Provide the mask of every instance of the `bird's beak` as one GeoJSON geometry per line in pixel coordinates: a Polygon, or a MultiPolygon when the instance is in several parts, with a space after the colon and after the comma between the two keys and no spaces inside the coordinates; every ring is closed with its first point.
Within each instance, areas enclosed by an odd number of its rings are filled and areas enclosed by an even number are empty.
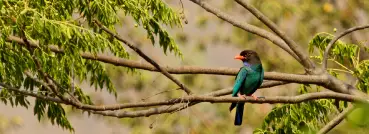
{"type": "Polygon", "coordinates": [[[238,55],[237,55],[233,58],[235,59],[244,60],[245,58],[245,57],[238,55]]]}

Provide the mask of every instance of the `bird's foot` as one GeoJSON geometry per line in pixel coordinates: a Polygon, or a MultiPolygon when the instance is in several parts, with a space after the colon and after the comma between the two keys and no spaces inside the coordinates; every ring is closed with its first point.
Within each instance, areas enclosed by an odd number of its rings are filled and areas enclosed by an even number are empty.
{"type": "Polygon", "coordinates": [[[236,95],[242,99],[246,99],[246,96],[244,95],[242,95],[239,93],[236,95]]]}
{"type": "Polygon", "coordinates": [[[255,99],[253,100],[257,100],[259,98],[253,95],[249,95],[255,99]]]}

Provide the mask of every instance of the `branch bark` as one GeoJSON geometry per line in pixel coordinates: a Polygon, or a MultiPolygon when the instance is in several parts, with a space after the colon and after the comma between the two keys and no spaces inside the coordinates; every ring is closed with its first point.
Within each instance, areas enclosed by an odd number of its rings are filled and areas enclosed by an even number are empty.
{"type": "MultiPolygon", "coordinates": [[[[101,54],[94,55],[94,54],[87,52],[80,52],[80,56],[86,59],[96,60],[117,66],[121,66],[134,68],[141,69],[149,71],[154,71],[159,72],[159,70],[153,66],[149,64],[125,59],[112,56],[109,56],[101,54]]],[[[210,68],[191,66],[171,67],[167,66],[162,68],[169,73],[174,74],[202,74],[225,75],[229,75],[233,76],[236,75],[239,69],[235,68],[210,68]]],[[[302,75],[292,74],[273,72],[265,72],[264,80],[271,80],[291,82],[298,83],[302,83],[321,84],[327,82],[327,78],[325,76],[313,75],[302,75]]],[[[15,36],[9,36],[5,41],[11,42],[15,42],[21,45],[25,45],[24,41],[20,38],[15,36]]],[[[59,53],[63,53],[63,50],[54,45],[49,45],[49,49],[54,52],[59,53]]],[[[33,47],[38,47],[37,43],[29,41],[32,48],[33,47]]]]}
{"type": "MultiPolygon", "coordinates": [[[[242,99],[237,97],[220,97],[198,96],[189,96],[181,98],[173,99],[166,101],[160,102],[162,106],[163,104],[167,105],[179,103],[188,103],[188,105],[194,102],[195,103],[203,102],[218,103],[242,102],[251,103],[259,103],[257,104],[266,103],[273,104],[278,103],[291,104],[300,103],[306,101],[314,100],[319,99],[335,99],[348,101],[352,102],[356,102],[369,103],[369,101],[363,98],[351,95],[344,94],[332,92],[319,92],[315,93],[311,93],[295,96],[285,96],[265,97],[265,99],[261,99],[255,100],[251,97],[247,97],[246,99],[242,99]]],[[[151,115],[167,113],[170,113],[174,111],[178,111],[187,108],[185,107],[176,105],[172,107],[171,106],[165,107],[165,106],[157,108],[152,108],[147,110],[133,111],[124,111],[117,113],[118,112],[100,111],[93,111],[93,113],[102,115],[106,116],[110,116],[119,118],[134,117],[147,117],[151,115]]],[[[159,102],[155,102],[158,104],[159,102]]]]}
{"type": "Polygon", "coordinates": [[[352,107],[348,108],[347,108],[342,112],[339,114],[332,120],[321,129],[319,131],[317,134],[325,134],[327,133],[340,123],[348,114],[352,112],[355,108],[353,105],[352,107]]]}
{"type": "MultiPolygon", "coordinates": [[[[222,103],[238,102],[255,103],[267,103],[271,104],[278,103],[300,103],[306,101],[318,99],[335,99],[353,102],[369,103],[369,101],[361,97],[350,95],[332,92],[322,92],[312,93],[295,96],[284,96],[266,97],[263,99],[254,100],[253,98],[249,97],[245,99],[234,97],[216,97],[226,95],[231,93],[232,89],[226,89],[220,90],[207,94],[203,96],[189,96],[181,98],[172,99],[165,101],[152,102],[142,103],[130,103],[122,104],[121,108],[125,107],[126,108],[143,107],[154,106],[167,105],[171,105],[171,106],[165,106],[160,107],[156,108],[152,108],[147,110],[134,111],[130,111],[116,112],[118,111],[110,112],[104,111],[96,109],[89,109],[92,107],[84,107],[76,106],[69,102],[64,101],[58,98],[49,97],[27,91],[20,90],[3,83],[0,83],[0,86],[4,87],[9,90],[22,94],[27,95],[45,100],[74,106],[79,109],[106,116],[111,116],[120,118],[131,117],[146,117],[152,115],[159,114],[176,112],[201,102],[222,103]],[[190,103],[188,104],[178,104],[173,106],[172,105],[176,103],[190,103]]],[[[265,87],[267,87],[276,83],[276,82],[270,82],[263,85],[265,87]]],[[[110,106],[101,106],[101,108],[107,108],[110,106]]]]}
{"type": "Polygon", "coordinates": [[[30,92],[25,90],[21,90],[19,89],[8,85],[0,82],[0,86],[4,87],[8,90],[10,90],[18,93],[21,94],[30,96],[41,99],[54,102],[59,103],[65,103],[64,101],[58,98],[51,97],[42,95],[35,93],[30,92]]]}
{"type": "Polygon", "coordinates": [[[326,70],[327,66],[328,56],[332,47],[336,41],[340,39],[342,37],[355,31],[364,29],[369,28],[369,24],[367,25],[360,26],[354,27],[353,27],[342,32],[336,36],[335,37],[335,38],[330,41],[325,50],[323,57],[322,69],[325,70],[326,70]]]}
{"type": "Polygon", "coordinates": [[[229,15],[221,11],[216,8],[212,7],[211,5],[207,3],[202,0],[189,0],[196,4],[200,6],[208,12],[213,14],[219,18],[231,24],[236,27],[240,28],[248,32],[252,33],[270,41],[278,46],[287,52],[299,62],[301,62],[300,58],[292,51],[291,50],[285,42],[273,34],[265,30],[250,24],[239,21],[238,21],[229,15]]]}
{"type": "MultiPolygon", "coordinates": [[[[0,86],[2,86],[8,89],[22,94],[27,95],[45,100],[54,102],[61,103],[68,105],[72,105],[78,109],[85,110],[87,110],[96,114],[97,114],[101,113],[95,111],[110,110],[116,110],[126,108],[131,108],[143,106],[152,106],[159,105],[160,103],[151,102],[147,104],[143,103],[129,103],[117,105],[112,105],[108,106],[104,105],[100,106],[84,105],[85,104],[79,105],[75,103],[77,102],[72,102],[72,100],[65,101],[58,98],[55,98],[41,95],[37,94],[27,91],[20,90],[17,88],[15,88],[3,83],[0,83],[0,86]]],[[[213,96],[221,96],[229,94],[232,92],[232,89],[223,89],[206,94],[204,95],[213,96]]],[[[165,113],[170,112],[178,111],[179,109],[181,110],[187,107],[187,106],[182,104],[178,104],[171,109],[166,108],[164,111],[165,113]]],[[[275,85],[278,85],[283,83],[279,82],[272,81],[270,82],[263,83],[263,84],[261,88],[268,87],[275,85]]],[[[47,87],[48,87],[48,85],[42,82],[40,83],[47,87]]],[[[191,106],[197,104],[198,102],[196,103],[191,103],[191,106]]]]}
{"type": "MultiPolygon", "coordinates": [[[[64,104],[73,106],[79,109],[97,111],[104,111],[111,110],[111,111],[124,109],[128,108],[145,107],[158,106],[162,105],[166,105],[168,104],[164,101],[158,102],[149,102],[129,103],[118,104],[106,105],[98,105],[100,106],[94,105],[89,105],[85,104],[66,98],[62,99],[50,97],[32,93],[27,91],[23,91],[19,89],[15,88],[3,83],[0,83],[0,86],[6,87],[6,88],[16,92],[18,92],[22,94],[27,95],[45,100],[51,101],[64,104]]],[[[232,91],[231,87],[230,89],[226,89],[215,91],[204,95],[211,96],[222,96],[230,94],[232,91]]],[[[268,88],[274,86],[286,84],[288,84],[287,82],[271,81],[269,82],[264,82],[260,88],[268,88]]],[[[26,72],[26,75],[35,81],[39,83],[50,90],[51,90],[48,84],[41,81],[34,77],[30,73],[26,72]]]]}
{"type": "Polygon", "coordinates": [[[285,41],[286,43],[291,49],[301,60],[302,65],[307,69],[311,71],[310,69],[314,69],[314,64],[309,58],[309,57],[293,40],[282,31],[281,31],[275,23],[270,20],[262,13],[254,7],[251,5],[241,0],[235,0],[235,1],[249,11],[256,17],[266,25],[275,33],[285,41]]]}
{"type": "Polygon", "coordinates": [[[152,59],[148,56],[142,51],[138,48],[134,46],[131,42],[115,34],[107,28],[101,24],[98,20],[95,20],[95,23],[103,30],[108,33],[115,38],[122,42],[128,46],[144,59],[151,64],[164,75],[169,79],[173,81],[175,83],[183,90],[189,95],[193,93],[183,84],[169,73],[152,59]]]}

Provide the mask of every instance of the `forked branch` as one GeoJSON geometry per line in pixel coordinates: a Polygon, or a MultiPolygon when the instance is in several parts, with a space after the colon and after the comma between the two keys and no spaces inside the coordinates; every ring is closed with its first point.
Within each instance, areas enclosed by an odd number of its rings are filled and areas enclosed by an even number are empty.
{"type": "MultiPolygon", "coordinates": [[[[79,101],[75,101],[68,98],[63,98],[63,99],[46,96],[45,96],[16,88],[12,87],[9,85],[0,82],[0,86],[4,87],[12,91],[13,91],[26,95],[38,98],[49,101],[66,104],[66,105],[70,105],[79,109],[95,111],[111,111],[124,109],[128,108],[147,107],[157,106],[164,105],[168,105],[168,103],[164,101],[154,102],[148,102],[128,103],[119,104],[105,105],[91,105],[80,103],[79,101]]],[[[205,94],[207,96],[222,96],[226,95],[231,94],[232,90],[233,89],[225,89],[216,91],[205,94]]],[[[287,84],[289,83],[284,82],[274,81],[270,81],[268,82],[264,82],[260,88],[267,88],[280,85],[287,84]]],[[[46,83],[34,77],[31,73],[26,71],[25,73],[27,76],[51,91],[52,90],[50,86],[46,83]]]]}
{"type": "Polygon", "coordinates": [[[164,75],[175,83],[183,90],[189,95],[193,93],[183,84],[169,73],[152,59],[148,56],[145,53],[135,46],[129,41],[115,34],[107,28],[101,24],[98,20],[95,20],[95,23],[103,30],[108,33],[115,38],[122,42],[128,46],[143,58],[148,62],[151,64],[164,75]]]}
{"type": "Polygon", "coordinates": [[[237,20],[231,16],[223,12],[207,3],[202,0],[189,0],[196,4],[200,6],[208,12],[213,14],[219,18],[231,24],[236,27],[240,28],[248,32],[252,33],[261,37],[268,40],[277,45],[285,51],[287,52],[298,61],[300,62],[301,61],[299,57],[292,51],[291,50],[286,43],[277,36],[263,29],[247,23],[243,22],[237,20]]]}
{"type": "Polygon", "coordinates": [[[335,43],[338,40],[342,37],[355,31],[364,29],[369,28],[369,24],[367,25],[360,26],[354,27],[353,27],[344,31],[340,33],[331,40],[327,46],[324,53],[323,58],[322,68],[324,71],[327,67],[327,63],[329,54],[332,47],[335,43]]]}
{"type": "Polygon", "coordinates": [[[255,16],[266,25],[275,33],[286,42],[286,43],[292,50],[301,60],[302,65],[307,69],[314,69],[314,64],[309,58],[309,57],[293,40],[282,31],[280,30],[276,24],[269,19],[262,13],[254,7],[251,5],[241,0],[234,0],[238,3],[253,14],[255,16]]]}

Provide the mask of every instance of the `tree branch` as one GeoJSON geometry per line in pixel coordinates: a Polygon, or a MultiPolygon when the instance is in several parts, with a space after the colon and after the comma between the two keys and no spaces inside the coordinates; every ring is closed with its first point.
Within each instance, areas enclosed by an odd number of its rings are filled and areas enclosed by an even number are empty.
{"type": "MultiPolygon", "coordinates": [[[[160,72],[155,67],[149,64],[125,59],[112,56],[109,56],[101,54],[97,54],[95,55],[91,53],[87,52],[80,52],[80,56],[86,59],[96,60],[117,66],[121,66],[134,68],[141,69],[149,71],[153,71],[160,72]]],[[[233,76],[236,75],[239,69],[235,68],[210,68],[191,66],[171,67],[167,66],[162,68],[172,74],[202,74],[225,75],[229,75],[233,76]]],[[[273,80],[291,82],[300,83],[321,84],[327,82],[327,78],[323,76],[313,75],[302,75],[292,74],[273,72],[265,72],[264,80],[273,80]]],[[[24,41],[18,37],[14,36],[9,36],[5,41],[11,42],[15,42],[21,45],[25,45],[24,41]]],[[[49,45],[49,49],[54,52],[63,54],[64,50],[63,50],[54,45],[49,45]]],[[[31,47],[38,47],[38,44],[30,41],[29,40],[31,47]]]]}
{"type": "MultiPolygon", "coordinates": [[[[369,103],[369,101],[363,98],[351,95],[344,94],[340,93],[330,92],[318,92],[316,93],[311,93],[295,96],[285,96],[265,97],[265,99],[261,99],[255,100],[251,97],[247,97],[246,99],[242,99],[237,97],[220,97],[198,96],[189,96],[181,98],[173,99],[166,101],[160,102],[161,105],[166,104],[164,105],[169,105],[179,103],[190,103],[186,105],[192,106],[190,104],[194,102],[195,104],[200,102],[221,103],[241,102],[250,103],[255,103],[259,104],[266,103],[272,104],[279,103],[290,104],[294,104],[312,100],[321,99],[335,99],[347,101],[352,102],[356,102],[369,103]]],[[[187,108],[187,107],[176,105],[175,106],[152,108],[147,110],[131,111],[114,112],[104,111],[105,112],[99,111],[92,111],[93,113],[102,115],[106,116],[110,116],[119,118],[132,117],[130,118],[137,117],[141,117],[145,116],[146,117],[157,114],[169,113],[187,108]]],[[[154,103],[159,104],[159,101],[154,103]]]]}
{"type": "MultiPolygon", "coordinates": [[[[197,104],[201,102],[222,103],[238,102],[255,103],[267,103],[271,104],[278,103],[300,103],[306,101],[320,99],[335,99],[347,101],[352,102],[356,102],[369,103],[369,101],[361,97],[350,95],[332,92],[322,92],[312,93],[295,96],[285,96],[265,97],[265,99],[261,99],[255,100],[250,97],[245,98],[247,99],[242,99],[235,97],[216,97],[221,96],[231,93],[232,89],[226,89],[220,90],[201,96],[189,96],[181,98],[171,99],[164,101],[153,102],[137,103],[131,103],[121,104],[121,108],[126,107],[124,108],[145,107],[151,106],[170,105],[176,104],[178,105],[170,106],[164,106],[156,108],[152,108],[147,110],[134,111],[130,112],[126,111],[120,112],[102,112],[102,110],[95,109],[91,109],[91,107],[75,106],[75,104],[70,103],[57,98],[50,97],[28,92],[29,91],[23,91],[0,82],[0,85],[10,90],[26,95],[46,100],[65,104],[74,106],[78,109],[89,111],[95,114],[98,114],[106,116],[111,116],[120,118],[129,117],[140,117],[153,115],[157,114],[170,113],[174,112],[179,111],[193,105],[197,104]],[[178,104],[176,103],[185,103],[190,101],[190,104],[178,104]]],[[[110,106],[101,106],[101,108],[107,108],[110,106]]],[[[267,82],[264,87],[270,86],[267,82]]],[[[268,82],[272,84],[277,82],[268,82]]]]}
{"type": "MultiPolygon", "coordinates": [[[[167,102],[163,101],[159,102],[149,102],[129,103],[118,104],[106,105],[98,105],[100,106],[95,105],[91,105],[85,104],[71,100],[72,99],[64,98],[63,100],[56,98],[35,94],[25,91],[23,91],[5,84],[4,83],[0,83],[0,87],[1,86],[8,88],[13,91],[19,92],[19,93],[42,99],[59,103],[62,103],[67,105],[71,105],[79,109],[97,111],[117,110],[129,108],[143,107],[147,107],[164,105],[168,105],[167,102]]],[[[228,89],[221,90],[215,91],[207,94],[205,95],[214,96],[221,96],[230,94],[233,90],[230,88],[228,89]]],[[[270,81],[271,82],[266,82],[262,84],[261,88],[266,88],[278,85],[287,84],[286,82],[270,81]]],[[[31,75],[29,72],[26,72],[26,75],[35,81],[39,83],[50,90],[51,90],[48,84],[39,80],[31,75]]]]}
{"type": "Polygon", "coordinates": [[[21,94],[30,96],[41,99],[54,102],[59,103],[65,103],[65,102],[58,98],[51,97],[42,95],[35,93],[30,92],[25,90],[21,90],[17,88],[12,87],[6,84],[0,82],[0,86],[4,87],[8,90],[10,90],[21,94]]]}
{"type": "Polygon", "coordinates": [[[323,57],[322,69],[326,71],[327,65],[328,56],[332,47],[337,40],[346,35],[355,31],[364,29],[369,28],[369,24],[367,25],[360,26],[349,28],[351,29],[348,29],[343,32],[342,32],[336,36],[335,37],[335,38],[330,41],[325,50],[323,57]]]}
{"type": "MultiPolygon", "coordinates": [[[[22,39],[25,44],[26,49],[29,51],[33,61],[34,61],[36,68],[37,71],[41,76],[47,84],[46,86],[44,83],[44,86],[49,87],[47,88],[51,91],[62,100],[65,101],[69,100],[68,99],[62,95],[61,96],[57,90],[56,86],[52,84],[51,80],[49,79],[47,74],[42,70],[42,67],[40,61],[36,58],[34,54],[34,50],[31,46],[31,45],[26,36],[24,29],[20,29],[22,39]]],[[[28,71],[25,71],[26,76],[28,73],[29,75],[28,71]]],[[[31,77],[30,75],[29,77],[31,77]]]]}
{"type": "Polygon", "coordinates": [[[196,4],[200,6],[208,12],[213,14],[219,18],[227,22],[228,22],[234,26],[242,29],[248,32],[252,33],[270,41],[278,46],[287,52],[299,62],[301,62],[300,58],[292,51],[291,50],[285,42],[273,34],[265,30],[250,24],[239,21],[233,18],[229,15],[223,12],[218,9],[213,7],[207,3],[202,0],[189,0],[196,4]]]}
{"type": "Polygon", "coordinates": [[[108,33],[115,38],[122,42],[128,46],[148,62],[150,63],[158,70],[164,75],[175,83],[183,90],[189,95],[193,93],[183,84],[169,73],[152,59],[143,52],[138,48],[134,46],[131,42],[115,34],[107,28],[101,24],[98,20],[94,20],[97,25],[103,30],[108,33]]]}
{"type": "Polygon", "coordinates": [[[314,69],[314,63],[310,60],[308,55],[304,53],[304,51],[289,37],[282,31],[281,31],[275,23],[270,20],[262,13],[254,7],[251,5],[241,0],[235,0],[236,2],[245,8],[249,11],[261,21],[266,25],[275,33],[285,41],[286,43],[292,50],[301,60],[302,65],[307,69],[314,69]]]}
{"type": "Polygon", "coordinates": [[[348,108],[347,108],[342,112],[339,114],[332,120],[321,129],[319,130],[318,134],[325,134],[327,133],[340,123],[348,114],[352,112],[355,108],[353,105],[352,107],[348,108]]]}

